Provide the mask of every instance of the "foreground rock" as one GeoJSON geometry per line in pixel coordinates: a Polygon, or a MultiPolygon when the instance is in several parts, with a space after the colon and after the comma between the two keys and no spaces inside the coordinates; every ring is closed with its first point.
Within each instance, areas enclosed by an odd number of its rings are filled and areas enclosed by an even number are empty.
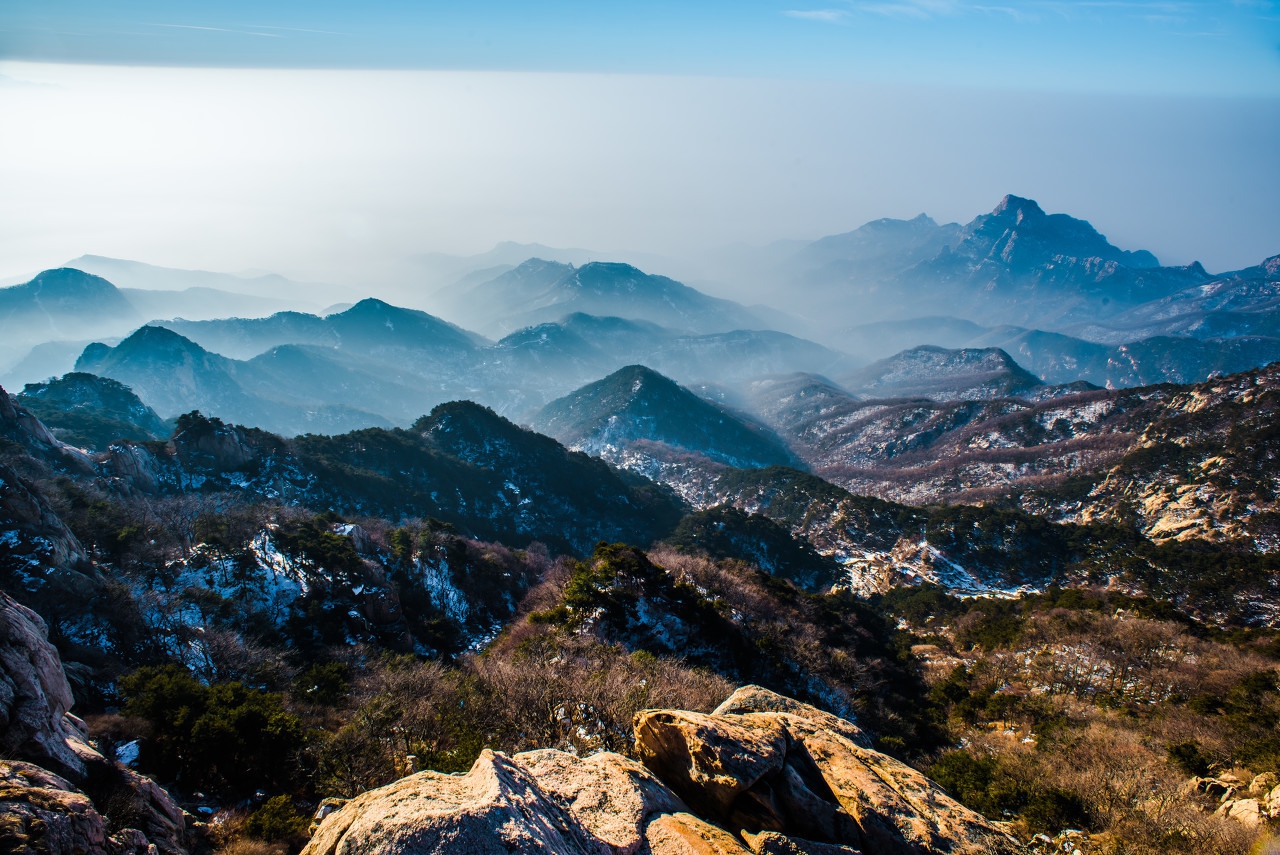
{"type": "Polygon", "coordinates": [[[46,624],[35,614],[0,591],[0,757],[0,814],[0,852],[44,852],[50,855],[184,855],[187,851],[187,818],[168,794],[151,780],[105,759],[89,744],[81,722],[68,712],[73,699],[57,650],[48,642],[46,624]]]}
{"type": "Polygon", "coordinates": [[[74,700],[57,652],[47,640],[47,630],[41,618],[0,591],[0,756],[30,761],[74,781],[82,781],[86,775],[85,757],[97,755],[84,738],[77,720],[68,713],[74,700]]]}
{"type": "Polygon", "coordinates": [[[858,744],[863,735],[853,724],[757,687],[744,687],[711,715],[671,710],[644,711],[635,718],[636,749],[644,764],[607,752],[584,759],[551,749],[508,756],[485,750],[466,776],[421,772],[351,800],[320,823],[304,855],[410,855],[527,852],[657,855],[1016,855],[1025,851],[1014,839],[944,794],[934,783],[898,761],[858,744]]]}

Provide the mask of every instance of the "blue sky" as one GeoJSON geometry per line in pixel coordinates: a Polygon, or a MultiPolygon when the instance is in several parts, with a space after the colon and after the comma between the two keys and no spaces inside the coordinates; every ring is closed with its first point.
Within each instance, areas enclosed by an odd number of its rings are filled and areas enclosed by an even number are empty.
{"type": "Polygon", "coordinates": [[[0,7],[0,59],[106,64],[319,68],[398,68],[550,71],[811,78],[1041,90],[1280,97],[1280,3],[1269,0],[1153,0],[1062,2],[1058,0],[740,0],[736,2],[614,2],[479,0],[468,2],[289,2],[92,1],[6,0],[0,7]]]}

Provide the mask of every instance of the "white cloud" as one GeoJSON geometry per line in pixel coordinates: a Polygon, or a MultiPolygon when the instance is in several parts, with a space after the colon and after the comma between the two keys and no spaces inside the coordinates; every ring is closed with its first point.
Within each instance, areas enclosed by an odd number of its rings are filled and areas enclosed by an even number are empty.
{"type": "Polygon", "coordinates": [[[782,13],[787,16],[799,19],[831,23],[839,23],[848,17],[848,11],[841,9],[818,9],[814,10],[786,10],[782,13]]]}

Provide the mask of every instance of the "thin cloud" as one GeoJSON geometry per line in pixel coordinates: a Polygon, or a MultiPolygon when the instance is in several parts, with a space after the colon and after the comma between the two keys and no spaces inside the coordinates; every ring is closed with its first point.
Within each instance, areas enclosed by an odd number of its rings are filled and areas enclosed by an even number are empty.
{"type": "Polygon", "coordinates": [[[863,11],[887,17],[927,20],[943,16],[950,16],[964,11],[963,5],[953,0],[899,0],[899,2],[883,2],[861,3],[857,7],[863,11]]]}
{"type": "Polygon", "coordinates": [[[234,34],[273,38],[284,38],[280,33],[270,33],[251,30],[245,30],[206,26],[162,23],[154,23],[149,26],[169,28],[194,30],[229,33],[234,34]]]}
{"type": "Polygon", "coordinates": [[[847,10],[839,9],[818,9],[814,10],[786,10],[782,13],[789,17],[805,20],[816,21],[828,23],[838,23],[847,18],[849,14],[847,10]]]}

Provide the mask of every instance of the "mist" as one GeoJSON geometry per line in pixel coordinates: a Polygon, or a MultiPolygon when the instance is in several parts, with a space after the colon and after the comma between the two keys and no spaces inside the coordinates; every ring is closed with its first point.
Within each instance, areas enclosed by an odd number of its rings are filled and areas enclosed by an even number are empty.
{"type": "Polygon", "coordinates": [[[587,249],[601,257],[645,255],[652,269],[740,299],[767,296],[767,283],[737,283],[714,261],[724,245],[815,238],[852,229],[871,219],[927,213],[939,221],[967,221],[1009,193],[1035,198],[1044,208],[1088,219],[1118,246],[1151,249],[1166,265],[1201,261],[1211,271],[1244,267],[1276,252],[1280,225],[1280,160],[1275,157],[1280,101],[1022,92],[787,80],[556,73],[133,68],[7,62],[0,64],[0,107],[7,129],[0,142],[0,275],[12,281],[88,252],[172,267],[232,271],[270,271],[414,304],[436,286],[411,258],[427,251],[471,255],[506,240],[587,249]]]}

